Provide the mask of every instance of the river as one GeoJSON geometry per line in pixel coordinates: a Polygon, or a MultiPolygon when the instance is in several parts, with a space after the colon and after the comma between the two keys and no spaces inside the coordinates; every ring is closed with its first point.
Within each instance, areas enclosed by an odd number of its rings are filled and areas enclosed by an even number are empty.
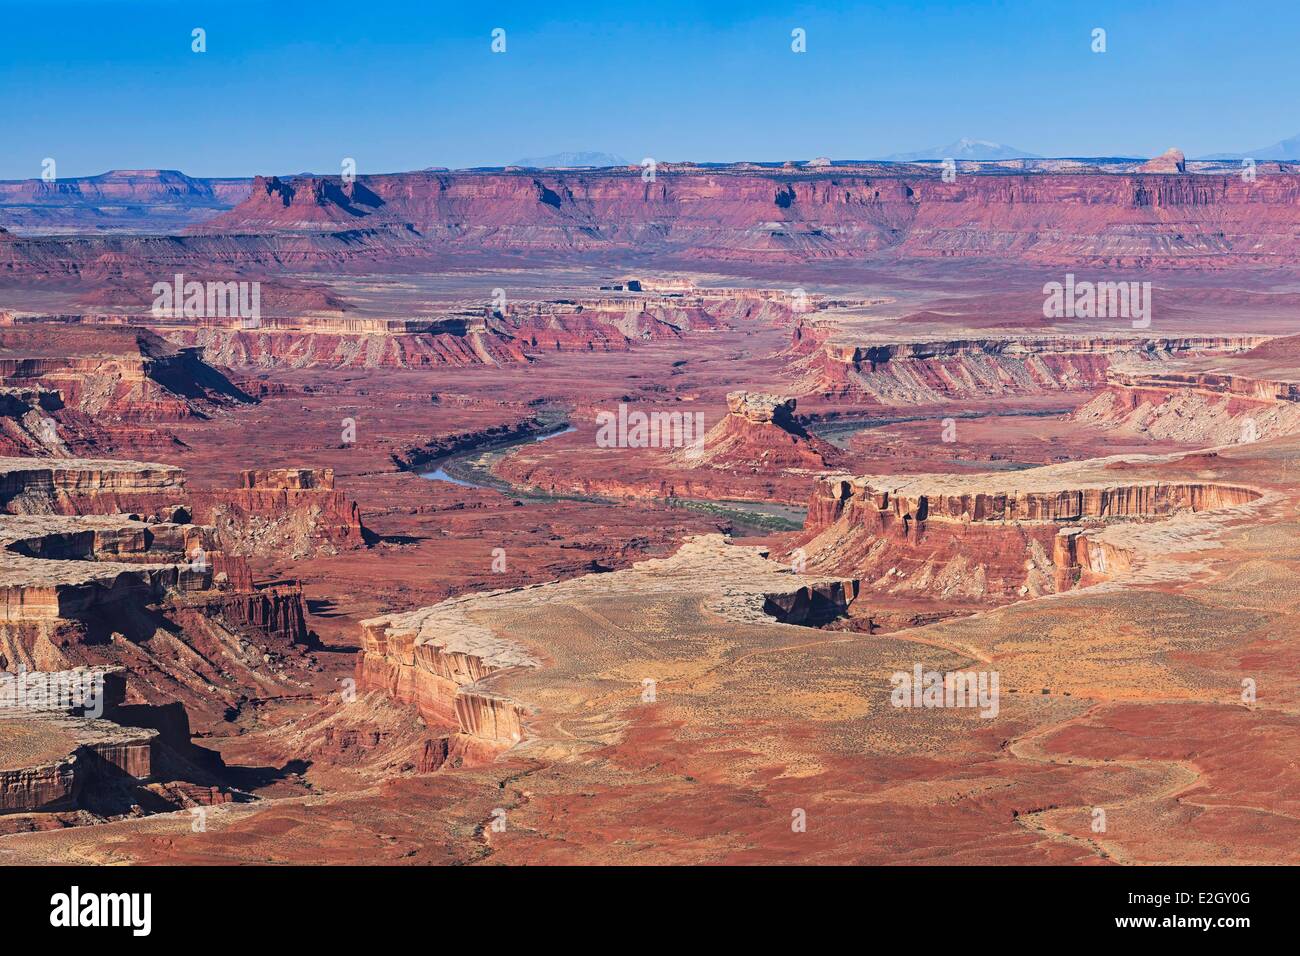
{"type": "MultiPolygon", "coordinates": [[[[577,430],[570,425],[541,435],[513,439],[445,456],[427,463],[426,467],[437,466],[421,473],[421,477],[464,487],[494,490],[526,502],[581,501],[615,506],[626,503],[624,499],[592,495],[553,493],[534,488],[515,486],[496,475],[492,469],[513,448],[550,439],[577,430]]],[[[764,501],[714,500],[683,498],[637,500],[667,508],[681,508],[705,513],[730,522],[737,532],[762,535],[767,533],[801,529],[806,517],[806,508],[764,501]]]]}

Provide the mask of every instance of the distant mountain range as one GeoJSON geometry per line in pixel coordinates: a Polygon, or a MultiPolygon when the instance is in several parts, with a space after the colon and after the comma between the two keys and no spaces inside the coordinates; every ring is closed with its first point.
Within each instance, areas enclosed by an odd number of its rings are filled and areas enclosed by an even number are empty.
{"type": "Polygon", "coordinates": [[[1218,153],[1200,157],[1207,160],[1229,160],[1251,158],[1258,160],[1300,160],[1300,134],[1269,146],[1241,153],[1218,153]]]}
{"type": "Polygon", "coordinates": [[[594,167],[625,166],[631,165],[629,160],[614,154],[592,151],[567,151],[536,157],[528,157],[517,160],[510,165],[539,168],[594,167]]]}
{"type": "Polygon", "coordinates": [[[897,153],[882,157],[884,161],[899,162],[908,162],[950,159],[957,160],[996,160],[1041,158],[1034,154],[1028,153],[1009,146],[985,140],[963,138],[949,145],[908,153],[897,153]]]}
{"type": "MultiPolygon", "coordinates": [[[[916,151],[895,153],[878,158],[888,162],[910,162],[939,161],[949,158],[959,161],[990,161],[1045,158],[1040,154],[1032,153],[1010,146],[988,140],[964,137],[949,144],[916,151]]],[[[610,167],[633,165],[633,162],[619,155],[600,151],[564,151],[547,155],[528,157],[516,160],[509,165],[536,168],[610,167]]],[[[1287,160],[1300,161],[1300,134],[1269,146],[1245,152],[1222,152],[1196,157],[1202,160],[1236,160],[1247,158],[1262,160],[1287,160]]]]}

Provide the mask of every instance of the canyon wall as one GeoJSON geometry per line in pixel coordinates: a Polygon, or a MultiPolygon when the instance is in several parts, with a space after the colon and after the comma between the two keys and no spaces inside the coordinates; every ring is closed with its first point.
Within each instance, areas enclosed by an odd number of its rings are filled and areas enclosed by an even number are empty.
{"type": "MultiPolygon", "coordinates": [[[[95,293],[118,309],[137,307],[138,311],[88,311],[81,313],[35,313],[0,317],[0,384],[44,384],[63,393],[69,405],[85,412],[113,411],[135,420],[171,421],[195,411],[195,403],[249,400],[214,368],[402,368],[523,364],[539,353],[563,351],[626,351],[633,342],[675,340],[691,332],[724,330],[743,324],[789,323],[796,307],[786,291],[734,289],[592,296],[541,301],[513,301],[503,306],[468,303],[423,316],[400,318],[350,315],[341,301],[316,309],[299,294],[274,302],[263,296],[263,314],[254,321],[237,316],[157,316],[136,300],[152,281],[146,260],[121,259],[128,273],[95,293]],[[61,349],[49,348],[55,338],[60,340],[61,349]],[[92,395],[98,406],[86,407],[92,395]]],[[[828,307],[834,300],[808,295],[797,307],[813,311],[828,307]]],[[[200,259],[195,266],[209,272],[215,264],[200,259]]]]}
{"type": "Polygon", "coordinates": [[[806,560],[817,569],[861,576],[865,588],[897,595],[923,595],[983,602],[1052,593],[1074,587],[1086,573],[1111,574],[1130,568],[1132,558],[1087,535],[1118,522],[1140,522],[1246,506],[1261,496],[1255,489],[1212,482],[1166,480],[1122,483],[1063,477],[1050,468],[1026,472],[969,476],[925,475],[892,478],[835,476],[819,479],[809,500],[808,517],[799,545],[806,560]]]}
{"type": "Polygon", "coordinates": [[[400,703],[413,705],[430,727],[446,732],[429,769],[435,769],[454,752],[461,762],[487,760],[523,739],[525,708],[505,695],[492,691],[481,683],[488,675],[511,668],[539,666],[539,662],[524,649],[495,635],[463,615],[458,601],[450,601],[432,608],[362,621],[362,654],[358,663],[358,685],[364,689],[379,690],[400,703]]]}
{"type": "Polygon", "coordinates": [[[366,534],[357,504],[334,486],[333,469],[241,470],[234,488],[192,492],[188,497],[193,509],[193,521],[213,527],[215,538],[223,550],[233,554],[287,554],[300,557],[319,552],[329,553],[366,546],[366,534]]]}
{"type": "MultiPolygon", "coordinates": [[[[299,649],[310,642],[302,589],[293,581],[257,584],[245,557],[222,550],[232,530],[191,523],[195,506],[179,468],[123,461],[0,459],[0,513],[0,563],[0,669],[59,670],[77,666],[120,667],[132,676],[140,699],[154,704],[181,702],[208,722],[250,694],[264,696],[285,692],[288,666],[308,666],[299,649]]],[[[340,547],[360,544],[361,530],[355,505],[333,488],[333,475],[306,470],[248,473],[241,477],[242,489],[231,489],[232,507],[256,526],[257,508],[267,509],[274,520],[290,522],[299,534],[340,547]]],[[[216,492],[203,496],[209,506],[220,500],[216,492]]]]}
{"type": "Polygon", "coordinates": [[[796,327],[788,353],[800,375],[800,388],[804,393],[866,401],[887,406],[924,405],[1011,395],[1084,390],[1106,386],[1108,374],[1114,365],[1156,366],[1180,355],[1243,353],[1266,340],[1259,336],[1139,337],[1018,336],[983,339],[951,339],[863,344],[840,340],[835,329],[796,327]]]}
{"type": "Polygon", "coordinates": [[[671,457],[678,466],[686,468],[706,467],[764,473],[786,470],[815,471],[834,467],[841,458],[840,450],[807,432],[795,416],[797,399],[754,392],[736,391],[727,394],[728,413],[704,435],[700,448],[677,449],[671,457]]]}
{"type": "Polygon", "coordinates": [[[138,511],[150,515],[180,503],[185,490],[185,478],[180,468],[166,465],[112,460],[0,458],[0,510],[16,514],[106,514],[138,511]]]}
{"type": "Polygon", "coordinates": [[[1247,359],[1215,369],[1176,368],[1166,370],[1108,369],[1105,389],[1074,412],[1072,419],[1080,424],[1149,438],[1215,446],[1271,439],[1300,432],[1300,382],[1247,359]]]}
{"type": "Polygon", "coordinates": [[[90,456],[123,449],[132,454],[175,447],[176,439],[158,426],[206,418],[226,408],[255,401],[203,360],[197,348],[178,348],[144,328],[86,328],[78,325],[79,317],[69,316],[60,321],[0,323],[0,453],[90,456]]]}
{"type": "Polygon", "coordinates": [[[179,702],[156,705],[126,702],[129,691],[122,667],[80,667],[73,670],[0,673],[0,816],[0,833],[62,827],[233,800],[238,796],[219,782],[224,763],[210,751],[193,745],[187,711],[179,702]]]}
{"type": "Polygon", "coordinates": [[[500,310],[489,307],[460,309],[425,319],[383,320],[333,316],[271,318],[255,329],[241,327],[239,320],[190,322],[167,325],[161,332],[176,345],[201,349],[206,361],[229,368],[395,368],[497,366],[526,363],[533,354],[560,351],[626,351],[632,342],[678,338],[690,330],[712,330],[727,327],[721,313],[747,312],[724,299],[631,297],[513,303],[500,310]]]}
{"type": "Polygon", "coordinates": [[[81,803],[89,791],[117,786],[124,777],[134,781],[146,780],[153,775],[154,753],[158,732],[150,729],[121,727],[108,721],[10,709],[0,711],[0,732],[6,743],[6,754],[0,765],[0,814],[68,810],[81,803]]]}
{"type": "Polygon", "coordinates": [[[807,168],[707,167],[663,164],[652,182],[643,182],[640,168],[593,170],[430,171],[359,177],[351,183],[336,177],[256,178],[245,201],[179,236],[23,237],[0,233],[0,275],[79,275],[92,271],[111,275],[125,259],[289,268],[337,267],[348,263],[425,257],[438,250],[581,254],[637,250],[708,260],[787,262],[880,256],[932,259],[992,259],[1018,263],[1119,268],[1285,266],[1300,260],[1300,241],[1294,228],[1300,199],[1300,174],[1271,164],[1251,184],[1225,173],[1133,172],[982,172],[947,183],[936,173],[902,165],[807,168]]]}
{"type": "MultiPolygon", "coordinates": [[[[858,593],[854,580],[804,575],[769,559],[766,549],[731,546],[721,534],[688,537],[670,557],[637,562],[629,568],[528,587],[497,590],[451,599],[427,608],[362,621],[362,657],[358,664],[358,685],[415,707],[433,732],[443,733],[427,750],[428,769],[437,769],[451,753],[461,760],[492,760],[515,746],[588,750],[597,745],[584,734],[565,731],[541,702],[558,704],[572,695],[592,693],[592,667],[604,672],[595,681],[605,693],[626,695],[627,706],[634,706],[646,684],[642,677],[671,667],[673,641],[686,639],[668,623],[683,609],[715,624],[720,620],[750,628],[783,625],[819,625],[843,614],[858,593]],[[609,620],[620,615],[608,602],[651,608],[642,624],[652,620],[654,635],[626,644],[626,631],[609,620]],[[619,668],[622,654],[634,654],[635,669],[619,668]],[[528,648],[516,635],[527,635],[528,648]]],[[[806,639],[807,632],[790,627],[790,638],[806,639]]]]}
{"type": "Polygon", "coordinates": [[[58,431],[58,426],[51,414],[63,407],[60,394],[57,390],[38,386],[20,387],[0,386],[0,456],[59,456],[68,454],[68,450],[58,431]]]}
{"type": "Polygon", "coordinates": [[[1193,263],[1203,267],[1296,260],[1300,247],[1292,228],[1300,198],[1300,176],[1279,170],[1248,184],[1234,175],[1050,173],[960,176],[954,183],[906,168],[757,169],[675,166],[662,169],[653,182],[642,182],[640,169],[417,173],[362,177],[349,185],[333,178],[256,179],[247,201],[194,229],[210,233],[250,233],[386,226],[410,228],[428,243],[516,249],[670,248],[703,258],[784,260],[867,255],[888,251],[913,257],[1013,257],[1020,261],[1133,267],[1193,263]]]}

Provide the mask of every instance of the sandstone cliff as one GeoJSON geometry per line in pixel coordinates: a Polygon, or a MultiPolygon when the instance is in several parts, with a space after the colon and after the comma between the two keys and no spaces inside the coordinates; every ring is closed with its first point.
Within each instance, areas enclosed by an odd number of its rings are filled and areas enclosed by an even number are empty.
{"type": "Polygon", "coordinates": [[[728,412],[704,437],[702,448],[697,455],[682,451],[674,452],[674,459],[687,467],[705,467],[762,472],[791,469],[824,470],[839,461],[841,454],[834,446],[809,434],[795,417],[796,399],[742,391],[727,394],[728,412]]]}
{"type": "Polygon", "coordinates": [[[222,549],[233,554],[288,555],[300,557],[319,552],[329,553],[366,545],[366,535],[357,503],[335,488],[333,469],[290,469],[258,470],[241,470],[235,488],[190,493],[195,521],[211,526],[222,549]]]}
{"type": "MultiPolygon", "coordinates": [[[[0,669],[59,670],[77,666],[118,666],[130,673],[140,700],[158,704],[181,701],[207,723],[251,693],[261,696],[285,693],[295,683],[290,670],[310,663],[295,646],[309,643],[302,590],[292,582],[257,585],[244,558],[223,552],[216,529],[191,523],[191,507],[180,470],[166,466],[114,461],[0,459],[0,513],[0,563],[0,669]]],[[[321,525],[321,531],[356,537],[355,508],[328,485],[333,477],[308,473],[249,475],[244,484],[277,483],[308,487],[272,490],[271,495],[304,495],[335,506],[342,523],[321,525]]],[[[255,486],[244,494],[267,494],[255,486]]]]}
{"type": "Polygon", "coordinates": [[[1111,575],[1132,565],[1128,554],[1108,564],[1086,532],[1097,531],[1119,522],[1148,522],[1175,516],[1240,508],[1261,497],[1255,489],[1212,482],[1163,480],[1124,483],[1089,473],[1071,474],[1069,466],[1052,466],[1006,475],[920,475],[901,477],[829,477],[818,481],[809,503],[807,522],[799,545],[813,568],[860,575],[866,587],[893,594],[922,594],[954,599],[1000,602],[1022,596],[1038,596],[1074,587],[1084,570],[1111,575]]]}
{"type": "Polygon", "coordinates": [[[444,250],[588,253],[647,250],[701,259],[782,262],[856,257],[974,258],[1038,264],[1120,268],[1191,267],[1199,269],[1293,264],[1300,256],[1294,225],[1300,178],[1289,167],[1266,171],[1253,183],[1223,172],[1183,173],[1172,159],[1153,172],[1022,172],[961,175],[952,183],[908,167],[859,166],[767,169],[664,167],[653,182],[642,182],[639,169],[423,172],[361,177],[349,184],[336,177],[258,178],[245,202],[178,237],[29,238],[0,235],[0,274],[55,275],[112,274],[127,262],[195,261],[283,268],[322,268],[359,262],[422,258],[444,250]]]}
{"type": "Polygon", "coordinates": [[[980,256],[1052,263],[1096,262],[1119,266],[1248,263],[1296,256],[1297,250],[1289,225],[1299,180],[1292,174],[1267,175],[1250,185],[1231,175],[1185,175],[1178,157],[1168,154],[1144,172],[1116,175],[1082,174],[974,175],[947,184],[937,176],[916,176],[889,169],[819,168],[800,170],[671,169],[645,184],[637,172],[617,170],[498,173],[409,173],[359,179],[375,201],[363,207],[336,200],[327,216],[319,212],[323,184],[309,179],[285,202],[276,202],[285,187],[256,181],[250,200],[201,227],[205,231],[271,231],[300,228],[305,218],[407,225],[429,242],[521,248],[588,249],[653,246],[683,250],[703,258],[795,259],[865,255],[890,250],[912,256],[980,256]],[[1261,246],[1257,240],[1261,229],[1275,237],[1261,246]]]}
{"type": "Polygon", "coordinates": [[[1196,336],[1157,338],[1140,337],[1016,336],[981,339],[857,342],[850,333],[797,327],[788,354],[801,374],[800,388],[808,393],[861,400],[888,406],[921,405],[1022,394],[1034,394],[1092,389],[1107,384],[1107,372],[1117,364],[1157,367],[1174,357],[1206,353],[1227,354],[1247,351],[1266,339],[1258,336],[1196,336]]]}
{"type": "Polygon", "coordinates": [[[1205,445],[1248,443],[1300,432],[1300,382],[1292,378],[1274,377],[1241,361],[1235,369],[1232,365],[1212,370],[1180,369],[1146,372],[1133,369],[1110,369],[1106,376],[1107,388],[1075,412],[1072,419],[1080,424],[1150,437],[1205,445]]]}
{"type": "Polygon", "coordinates": [[[0,451],[41,455],[100,454],[106,449],[164,447],[173,441],[158,425],[206,418],[220,410],[255,401],[203,360],[196,348],[177,348],[147,329],[115,327],[83,328],[79,317],[69,316],[65,320],[0,326],[0,451]]]}

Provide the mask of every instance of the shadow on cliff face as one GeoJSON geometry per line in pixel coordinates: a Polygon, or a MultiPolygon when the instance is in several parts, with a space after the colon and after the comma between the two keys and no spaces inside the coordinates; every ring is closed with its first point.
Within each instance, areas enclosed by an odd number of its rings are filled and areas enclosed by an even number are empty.
{"type": "Polygon", "coordinates": [[[226,766],[217,753],[189,744],[184,753],[160,742],[155,747],[152,775],[143,780],[134,777],[88,748],[78,751],[77,759],[85,766],[86,778],[76,798],[76,806],[101,817],[165,813],[191,807],[227,803],[247,803],[256,801],[255,792],[285,781],[301,784],[300,778],[311,765],[308,761],[292,760],[277,768],[268,766],[226,766]]]}
{"type": "Polygon", "coordinates": [[[312,761],[293,759],[286,762],[278,768],[269,766],[228,766],[223,768],[222,777],[225,782],[241,791],[252,792],[264,789],[275,783],[289,781],[302,777],[312,765],[312,761]]]}
{"type": "Polygon", "coordinates": [[[763,608],[764,613],[783,623],[819,629],[849,614],[849,605],[857,593],[857,582],[828,582],[802,588],[787,594],[766,595],[763,608]]]}
{"type": "Polygon", "coordinates": [[[180,348],[167,355],[171,347],[152,332],[141,332],[140,347],[142,353],[157,360],[149,376],[169,391],[183,398],[221,405],[234,404],[258,404],[258,399],[239,388],[223,373],[202,359],[197,348],[180,348]]]}
{"type": "Polygon", "coordinates": [[[137,645],[146,643],[161,631],[179,639],[183,630],[158,609],[149,605],[150,592],[144,586],[122,575],[125,586],[115,589],[120,595],[120,599],[101,602],[85,613],[71,614],[69,618],[79,632],[76,636],[76,643],[88,646],[111,645],[117,636],[137,645]]]}
{"type": "Polygon", "coordinates": [[[188,715],[181,702],[160,705],[116,703],[105,708],[104,718],[123,728],[138,728],[156,735],[139,739],[133,746],[143,746],[149,756],[144,763],[126,759],[121,752],[101,753],[97,747],[81,747],[77,752],[78,782],[74,805],[102,817],[163,813],[191,807],[233,802],[242,803],[257,799],[249,792],[301,773],[305,766],[302,761],[291,761],[281,768],[227,766],[218,752],[196,745],[191,738],[188,715]],[[146,772],[138,777],[131,772],[135,767],[146,772]]]}

